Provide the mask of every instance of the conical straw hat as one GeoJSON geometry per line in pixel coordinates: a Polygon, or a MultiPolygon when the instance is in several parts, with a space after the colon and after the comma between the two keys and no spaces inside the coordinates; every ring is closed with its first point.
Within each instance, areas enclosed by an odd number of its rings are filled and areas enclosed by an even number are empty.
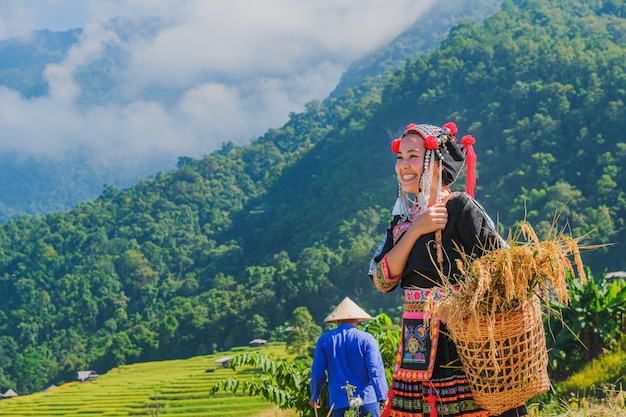
{"type": "Polygon", "coordinates": [[[345,297],[344,299],[324,321],[325,323],[336,322],[342,320],[349,320],[356,319],[360,321],[372,320],[372,317],[362,309],[354,302],[348,297],[345,297]]]}

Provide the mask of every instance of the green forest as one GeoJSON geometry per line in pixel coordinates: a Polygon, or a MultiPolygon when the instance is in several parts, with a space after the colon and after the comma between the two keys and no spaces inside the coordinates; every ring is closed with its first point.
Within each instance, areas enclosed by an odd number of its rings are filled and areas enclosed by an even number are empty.
{"type": "Polygon", "coordinates": [[[384,313],[399,319],[400,293],[378,294],[367,276],[369,261],[389,222],[397,190],[390,144],[408,122],[442,124],[455,121],[460,135],[473,134],[478,157],[476,197],[496,221],[503,235],[525,217],[542,236],[554,225],[591,245],[605,245],[582,254],[592,276],[626,269],[623,245],[626,235],[626,175],[622,169],[626,159],[626,4],[619,0],[505,0],[499,10],[480,24],[469,20],[455,26],[437,49],[411,57],[395,72],[367,79],[324,101],[311,101],[304,112],[291,114],[289,122],[242,147],[227,143],[219,150],[199,159],[181,157],[175,171],[157,174],[126,190],[107,185],[100,197],[64,212],[35,216],[23,215],[0,226],[0,390],[11,388],[21,394],[38,391],[51,384],[74,379],[78,369],[94,369],[101,374],[120,364],[204,355],[244,344],[257,337],[280,341],[294,309],[305,306],[318,323],[346,295],[372,314],[384,313]]]}

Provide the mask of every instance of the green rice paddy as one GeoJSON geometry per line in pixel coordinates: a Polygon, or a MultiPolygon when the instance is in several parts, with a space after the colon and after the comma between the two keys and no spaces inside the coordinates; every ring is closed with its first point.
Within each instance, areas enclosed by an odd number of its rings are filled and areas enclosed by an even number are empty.
{"type": "Polygon", "coordinates": [[[284,344],[271,344],[267,347],[239,348],[232,351],[180,360],[174,360],[126,365],[113,369],[90,382],[70,382],[43,392],[0,400],[0,416],[7,417],[79,417],[102,416],[126,416],[231,417],[255,416],[275,407],[272,403],[240,394],[224,394],[208,395],[209,389],[216,383],[228,377],[237,376],[242,380],[251,374],[250,369],[240,368],[236,372],[229,368],[223,368],[216,360],[241,353],[260,350],[268,353],[272,352],[281,357],[286,357],[284,344]]]}

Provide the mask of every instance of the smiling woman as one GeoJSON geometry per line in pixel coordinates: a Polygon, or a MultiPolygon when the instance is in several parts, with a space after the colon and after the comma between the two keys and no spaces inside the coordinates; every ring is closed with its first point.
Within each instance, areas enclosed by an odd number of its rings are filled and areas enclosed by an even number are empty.
{"type": "MultiPolygon", "coordinates": [[[[480,408],[472,396],[469,381],[461,365],[456,348],[444,323],[437,318],[430,319],[425,314],[429,305],[440,301],[445,295],[444,285],[460,276],[457,260],[478,258],[484,251],[501,246],[503,242],[489,216],[473,197],[473,137],[465,135],[459,143],[456,138],[457,126],[450,122],[441,127],[425,124],[409,124],[401,137],[392,142],[392,150],[396,155],[396,171],[399,187],[399,194],[391,224],[371,263],[370,274],[375,286],[382,292],[389,292],[399,286],[404,290],[404,313],[402,319],[402,334],[398,350],[388,404],[383,416],[476,417],[490,416],[489,412],[480,408]],[[469,155],[468,185],[465,193],[452,191],[450,186],[457,178],[469,155]]],[[[525,406],[521,405],[504,413],[501,417],[515,417],[527,414],[525,406]]]]}

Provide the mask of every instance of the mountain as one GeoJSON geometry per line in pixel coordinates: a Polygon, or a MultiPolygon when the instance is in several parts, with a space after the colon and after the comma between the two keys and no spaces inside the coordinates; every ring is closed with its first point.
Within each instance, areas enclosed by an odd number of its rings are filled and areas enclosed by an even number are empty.
{"type": "Polygon", "coordinates": [[[357,87],[370,77],[375,79],[381,75],[393,73],[405,62],[408,57],[413,57],[422,52],[432,52],[448,34],[451,27],[464,20],[472,20],[479,21],[497,11],[502,1],[469,0],[465,1],[451,0],[439,0],[435,6],[422,16],[409,28],[401,34],[389,44],[372,53],[352,63],[342,77],[336,89],[331,93],[330,97],[337,97],[347,89],[357,87]]]}
{"type": "MultiPolygon", "coordinates": [[[[63,32],[37,31],[25,36],[0,41],[0,85],[19,93],[26,100],[43,99],[49,95],[50,85],[43,73],[51,64],[58,64],[67,59],[76,66],[72,78],[80,88],[80,94],[76,99],[77,112],[93,114],[95,124],[101,119],[103,108],[116,108],[115,114],[133,114],[133,108],[150,103],[159,104],[175,118],[173,106],[185,92],[184,87],[166,87],[158,83],[149,83],[143,86],[128,85],[127,72],[130,45],[153,42],[155,37],[174,23],[163,19],[120,17],[105,23],[103,29],[112,32],[106,39],[116,37],[116,41],[100,41],[81,49],[81,54],[94,54],[102,47],[101,56],[83,65],[74,50],[82,37],[94,36],[82,28],[63,32]]],[[[150,145],[146,151],[131,155],[103,158],[104,152],[83,147],[77,149],[35,156],[13,151],[0,151],[0,174],[5,180],[0,187],[0,223],[22,214],[37,214],[65,211],[84,201],[88,201],[99,196],[107,184],[124,189],[135,184],[142,178],[148,178],[158,172],[170,171],[176,167],[177,158],[187,154],[156,153],[150,145]]],[[[500,0],[471,0],[458,7],[458,0],[446,0],[426,15],[408,32],[402,35],[381,51],[363,60],[345,72],[335,94],[360,84],[364,77],[376,80],[379,86],[384,82],[381,75],[394,69],[407,57],[434,48],[454,24],[465,18],[481,18],[498,7],[500,0]]],[[[225,86],[243,84],[234,74],[230,79],[193,79],[191,85],[203,81],[224,83],[225,86]]],[[[89,124],[75,129],[82,129],[76,134],[94,136],[97,125],[89,124]]],[[[185,131],[180,131],[168,140],[179,142],[185,131]]],[[[113,135],[108,140],[112,149],[120,139],[113,135]]],[[[247,143],[250,139],[244,137],[228,139],[240,143],[247,143]]],[[[150,113],[150,117],[163,119],[164,115],[150,113]]],[[[145,133],[133,133],[148,136],[151,132],[147,128],[145,133]]],[[[206,153],[215,149],[207,144],[206,153]]],[[[132,131],[137,128],[130,123],[128,129],[132,131]]],[[[288,95],[297,95],[295,90],[288,95]]]]}
{"type": "MultiPolygon", "coordinates": [[[[24,35],[0,41],[0,85],[17,91],[26,98],[41,97],[49,94],[49,84],[43,74],[47,65],[60,63],[79,42],[84,33],[83,27],[61,32],[46,30],[40,30],[24,35]]],[[[120,41],[117,47],[110,47],[104,57],[83,67],[76,75],[83,95],[80,101],[81,105],[107,104],[113,101],[122,102],[124,95],[120,89],[119,70],[127,58],[123,47],[124,43],[132,39],[151,40],[161,31],[171,26],[174,22],[156,17],[131,18],[127,17],[118,17],[103,23],[103,29],[113,31],[120,41]]]]}
{"type": "Polygon", "coordinates": [[[318,322],[346,295],[372,314],[383,312],[398,317],[401,294],[377,294],[366,275],[370,259],[384,232],[397,191],[390,142],[408,122],[457,123],[460,133],[476,136],[478,185],[475,196],[497,221],[503,234],[525,217],[541,235],[562,228],[594,245],[614,241],[617,245],[583,253],[583,260],[594,274],[626,268],[620,244],[625,238],[626,199],[624,195],[626,142],[623,137],[626,82],[624,75],[626,24],[622,8],[611,3],[564,0],[506,0],[500,9],[481,23],[466,20],[455,26],[437,48],[425,55],[419,51],[383,81],[370,77],[323,102],[311,101],[303,113],[291,114],[289,122],[242,147],[226,142],[219,150],[201,158],[180,157],[176,170],[158,173],[124,190],[108,185],[97,199],[82,203],[64,213],[19,217],[0,226],[0,387],[31,393],[52,383],[73,378],[76,368],[93,369],[100,373],[124,363],[187,357],[244,344],[256,336],[280,340],[294,308],[304,305],[318,322]]]}
{"type": "MultiPolygon", "coordinates": [[[[138,180],[161,170],[174,168],[176,160],[163,155],[142,155],[142,159],[114,158],[105,158],[96,151],[82,147],[54,153],[33,153],[13,151],[4,147],[0,154],[0,174],[3,180],[0,190],[0,223],[24,214],[37,214],[69,210],[80,202],[96,198],[108,184],[124,188],[136,184],[138,180]]],[[[0,42],[0,86],[16,92],[25,100],[34,100],[44,98],[49,94],[49,84],[44,75],[47,67],[62,62],[79,42],[85,31],[81,28],[62,32],[43,30],[33,32],[24,36],[11,38],[0,42]]],[[[86,66],[79,66],[74,76],[80,86],[81,94],[76,100],[77,106],[83,111],[96,106],[125,104],[127,99],[120,78],[120,69],[128,59],[123,44],[133,39],[151,39],[170,25],[171,21],[155,18],[135,19],[120,17],[104,23],[104,29],[114,32],[119,39],[119,43],[109,47],[105,55],[86,66]]],[[[142,94],[145,100],[158,96],[164,100],[175,93],[153,90],[142,94]]],[[[13,116],[7,109],[2,116],[10,127],[13,116]]],[[[91,132],[80,132],[87,136],[91,132]]]]}

